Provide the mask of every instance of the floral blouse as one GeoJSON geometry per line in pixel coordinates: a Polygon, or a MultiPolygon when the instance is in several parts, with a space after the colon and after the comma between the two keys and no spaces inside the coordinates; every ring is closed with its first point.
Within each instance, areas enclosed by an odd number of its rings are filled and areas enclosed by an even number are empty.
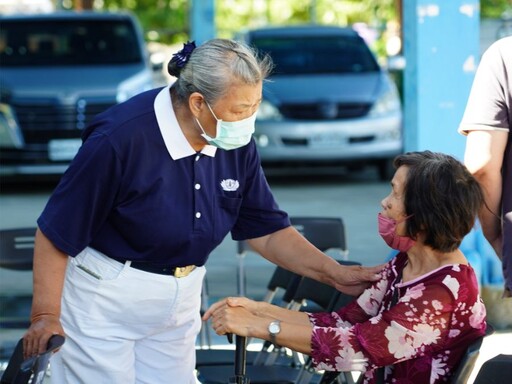
{"type": "Polygon", "coordinates": [[[486,324],[486,314],[473,269],[469,265],[452,264],[443,266],[427,274],[405,283],[400,283],[401,273],[407,261],[407,254],[401,253],[385,265],[382,278],[367,289],[354,301],[337,312],[329,313],[308,313],[313,329],[311,345],[313,363],[316,369],[332,371],[364,371],[364,383],[377,383],[377,368],[385,367],[385,383],[435,383],[450,382],[450,377],[468,346],[479,337],[485,334],[486,324]]]}

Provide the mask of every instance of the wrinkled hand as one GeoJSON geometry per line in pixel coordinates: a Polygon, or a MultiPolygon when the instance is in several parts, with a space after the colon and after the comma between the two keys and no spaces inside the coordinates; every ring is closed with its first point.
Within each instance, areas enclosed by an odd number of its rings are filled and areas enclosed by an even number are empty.
{"type": "Polygon", "coordinates": [[[244,297],[229,297],[215,303],[207,310],[203,316],[203,320],[211,319],[212,327],[218,335],[222,335],[230,333],[242,336],[250,336],[251,323],[252,325],[259,319],[257,315],[259,303],[244,297]]]}
{"type": "Polygon", "coordinates": [[[224,307],[243,307],[253,315],[257,315],[259,308],[260,303],[244,297],[229,297],[219,301],[211,306],[205,313],[202,318],[203,322],[207,320],[211,317],[214,312],[224,307]]]}
{"type": "Polygon", "coordinates": [[[23,343],[24,359],[46,351],[48,342],[51,336],[58,334],[64,336],[64,331],[58,317],[54,315],[45,315],[38,319],[37,321],[33,322],[23,337],[23,343]]]}
{"type": "Polygon", "coordinates": [[[360,295],[372,283],[380,279],[380,273],[385,264],[372,267],[352,266],[340,265],[340,268],[335,273],[335,288],[344,293],[349,295],[356,296],[360,295]]]}

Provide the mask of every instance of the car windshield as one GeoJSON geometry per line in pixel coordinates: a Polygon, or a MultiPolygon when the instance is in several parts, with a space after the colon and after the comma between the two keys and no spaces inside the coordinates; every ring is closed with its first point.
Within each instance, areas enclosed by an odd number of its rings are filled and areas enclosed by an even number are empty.
{"type": "Polygon", "coordinates": [[[24,22],[17,20],[2,20],[2,25],[0,31],[0,62],[3,67],[77,65],[97,65],[142,62],[142,55],[138,48],[137,37],[132,24],[127,20],[47,20],[24,22]]]}
{"type": "Polygon", "coordinates": [[[301,36],[285,37],[270,36],[253,38],[252,43],[259,51],[270,54],[275,64],[273,75],[324,74],[370,72],[379,71],[379,66],[364,41],[359,36],[301,36]]]}

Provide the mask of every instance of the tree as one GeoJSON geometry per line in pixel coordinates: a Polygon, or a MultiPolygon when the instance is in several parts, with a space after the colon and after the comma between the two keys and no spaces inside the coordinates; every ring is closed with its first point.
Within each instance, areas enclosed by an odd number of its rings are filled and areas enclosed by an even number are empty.
{"type": "MultiPolygon", "coordinates": [[[[365,23],[380,33],[384,31],[387,22],[392,20],[401,25],[400,12],[402,0],[215,0],[215,20],[219,37],[231,38],[239,31],[245,28],[259,27],[265,25],[277,25],[307,23],[329,24],[345,26],[360,22],[365,23]]],[[[102,9],[112,11],[124,9],[134,13],[138,16],[148,39],[166,43],[182,42],[190,37],[189,12],[193,0],[70,0],[76,9],[102,9]]],[[[511,9],[510,0],[481,0],[481,17],[499,18],[507,9],[511,9]]],[[[383,43],[381,39],[373,48],[382,54],[383,48],[383,43]]],[[[62,3],[66,3],[61,0],[53,0],[62,3]]]]}

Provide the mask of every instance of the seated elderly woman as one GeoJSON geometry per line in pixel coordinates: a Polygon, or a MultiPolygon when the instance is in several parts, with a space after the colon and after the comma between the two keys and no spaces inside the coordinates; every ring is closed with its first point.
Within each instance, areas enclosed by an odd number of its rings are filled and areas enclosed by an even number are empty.
{"type": "Polygon", "coordinates": [[[379,233],[389,246],[399,251],[398,255],[386,264],[381,273],[381,278],[350,304],[333,313],[307,313],[289,310],[263,302],[258,302],[243,298],[228,298],[213,304],[204,317],[212,317],[212,326],[218,334],[232,333],[243,336],[265,339],[311,356],[315,368],[320,370],[339,371],[364,370],[364,383],[435,383],[448,382],[468,345],[486,332],[485,308],[481,300],[475,273],[458,247],[464,237],[473,227],[476,215],[483,202],[482,192],[479,185],[460,162],[448,155],[426,151],[401,154],[393,161],[397,170],[391,182],[391,193],[381,201],[382,210],[378,215],[379,233]]]}

